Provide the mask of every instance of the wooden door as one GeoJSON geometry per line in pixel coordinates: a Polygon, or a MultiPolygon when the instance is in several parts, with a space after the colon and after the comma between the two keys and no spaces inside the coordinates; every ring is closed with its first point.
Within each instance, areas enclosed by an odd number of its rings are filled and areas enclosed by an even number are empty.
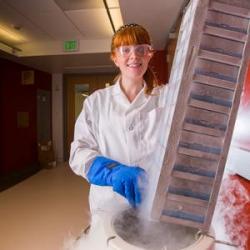
{"type": "Polygon", "coordinates": [[[115,78],[115,74],[95,74],[93,75],[87,74],[85,75],[67,75],[64,77],[65,95],[65,101],[66,105],[65,109],[66,111],[65,118],[66,116],[65,123],[65,140],[66,144],[65,151],[65,160],[68,160],[70,149],[70,145],[73,139],[74,133],[74,128],[75,122],[81,110],[82,103],[86,97],[91,94],[98,89],[105,88],[109,84],[113,84],[113,79],[115,78]]]}

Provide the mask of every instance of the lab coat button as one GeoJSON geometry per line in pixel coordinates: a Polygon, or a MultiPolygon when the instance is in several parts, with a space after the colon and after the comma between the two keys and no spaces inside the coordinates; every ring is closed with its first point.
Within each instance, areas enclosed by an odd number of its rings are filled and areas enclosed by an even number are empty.
{"type": "Polygon", "coordinates": [[[129,126],[129,130],[132,131],[134,128],[134,124],[132,124],[129,126]]]}

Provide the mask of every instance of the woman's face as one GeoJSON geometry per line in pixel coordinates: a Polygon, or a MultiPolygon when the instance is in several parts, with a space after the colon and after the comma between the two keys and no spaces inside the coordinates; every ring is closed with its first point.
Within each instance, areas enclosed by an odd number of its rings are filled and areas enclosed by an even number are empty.
{"type": "Polygon", "coordinates": [[[115,55],[113,56],[113,60],[116,65],[120,69],[121,73],[124,78],[138,79],[142,79],[144,74],[147,70],[148,64],[152,56],[152,49],[150,45],[146,44],[141,44],[137,45],[129,45],[117,47],[115,51],[115,55]]]}

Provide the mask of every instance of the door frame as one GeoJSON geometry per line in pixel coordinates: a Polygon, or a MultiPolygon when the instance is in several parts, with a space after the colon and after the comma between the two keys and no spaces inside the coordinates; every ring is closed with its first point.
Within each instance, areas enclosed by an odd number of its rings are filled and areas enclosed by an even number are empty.
{"type": "Polygon", "coordinates": [[[70,145],[73,140],[74,133],[75,119],[75,84],[84,84],[89,83],[89,94],[91,94],[98,89],[105,88],[105,84],[108,82],[113,85],[113,81],[117,73],[103,73],[101,74],[68,74],[64,75],[64,80],[63,78],[64,86],[64,143],[64,160],[68,162],[70,151],[70,145]]]}

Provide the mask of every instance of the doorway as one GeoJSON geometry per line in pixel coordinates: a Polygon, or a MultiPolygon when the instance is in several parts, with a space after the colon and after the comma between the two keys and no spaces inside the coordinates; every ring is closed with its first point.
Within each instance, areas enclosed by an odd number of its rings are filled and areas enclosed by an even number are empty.
{"type": "Polygon", "coordinates": [[[65,144],[66,142],[64,153],[66,162],[68,161],[70,150],[70,145],[73,140],[74,132],[74,128],[75,122],[82,109],[85,98],[94,92],[95,90],[103,88],[113,84],[113,81],[116,75],[115,73],[109,74],[97,74],[91,75],[93,74],[81,75],[65,75],[64,80],[65,98],[66,102],[65,113],[65,135],[65,144]]]}

